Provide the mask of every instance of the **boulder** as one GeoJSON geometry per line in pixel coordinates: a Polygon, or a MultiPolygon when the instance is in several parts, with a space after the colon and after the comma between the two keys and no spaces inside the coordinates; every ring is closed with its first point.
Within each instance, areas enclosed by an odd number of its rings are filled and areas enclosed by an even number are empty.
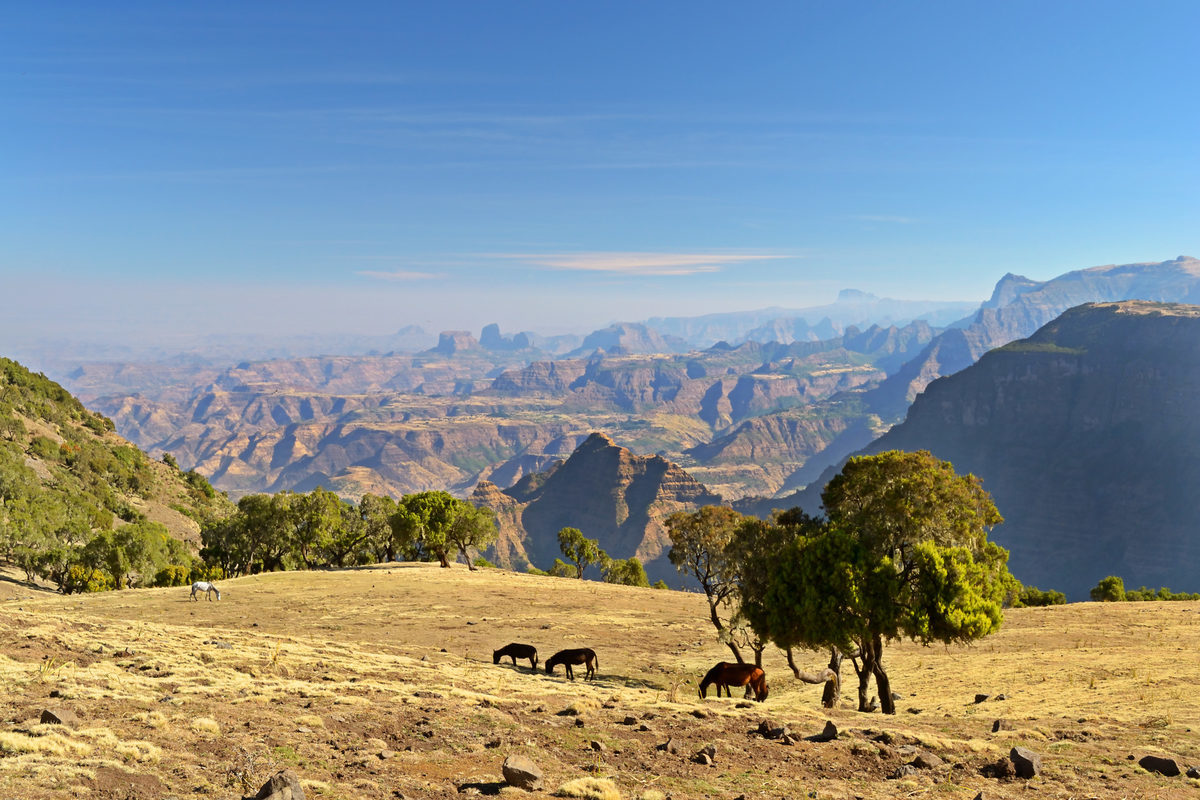
{"type": "Polygon", "coordinates": [[[918,774],[918,769],[910,764],[905,764],[898,768],[889,775],[889,779],[899,779],[913,776],[918,774]]]}
{"type": "Polygon", "coordinates": [[[1014,726],[1011,720],[1005,719],[998,719],[994,721],[992,728],[992,732],[1009,731],[1014,731],[1014,726]]]}
{"type": "Polygon", "coordinates": [[[670,738],[665,742],[656,746],[656,749],[660,751],[672,754],[679,754],[679,744],[674,738],[670,738]]]}
{"type": "Polygon", "coordinates": [[[73,727],[78,727],[79,720],[76,714],[68,709],[62,708],[47,708],[42,711],[40,715],[40,722],[43,724],[58,724],[73,727]]]}
{"type": "Polygon", "coordinates": [[[274,773],[251,800],[305,800],[305,793],[296,774],[290,770],[285,769],[274,773]]]}
{"type": "Polygon", "coordinates": [[[984,694],[980,693],[975,695],[974,701],[976,705],[984,702],[990,698],[990,694],[984,694]]]}
{"type": "Polygon", "coordinates": [[[1181,771],[1177,763],[1174,759],[1168,757],[1152,755],[1148,755],[1141,758],[1138,762],[1139,766],[1149,772],[1156,773],[1170,777],[1174,777],[1180,775],[1181,771]]]}
{"type": "Polygon", "coordinates": [[[1042,767],[1040,755],[1026,748],[1020,747],[1013,747],[1009,754],[1017,777],[1028,779],[1034,777],[1040,773],[1042,767]]]}
{"type": "Polygon", "coordinates": [[[915,758],[910,762],[913,767],[924,770],[931,770],[936,769],[942,766],[944,762],[941,758],[934,754],[924,751],[917,754],[915,758]]]}
{"type": "Polygon", "coordinates": [[[1193,766],[1186,771],[1186,777],[1194,779],[1200,779],[1200,768],[1193,766]]]}
{"type": "Polygon", "coordinates": [[[505,780],[509,785],[528,791],[539,791],[542,787],[542,770],[530,759],[522,755],[515,754],[508,756],[502,766],[502,773],[505,780]]]}

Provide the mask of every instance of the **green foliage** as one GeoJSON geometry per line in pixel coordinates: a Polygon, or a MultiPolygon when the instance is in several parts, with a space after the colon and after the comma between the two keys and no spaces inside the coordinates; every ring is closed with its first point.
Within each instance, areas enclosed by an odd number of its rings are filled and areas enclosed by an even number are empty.
{"type": "Polygon", "coordinates": [[[547,576],[549,573],[546,571],[539,568],[532,564],[528,564],[526,567],[526,573],[531,575],[540,576],[547,576]]]}
{"type": "Polygon", "coordinates": [[[551,568],[543,574],[553,577],[572,578],[578,577],[576,567],[563,561],[562,559],[556,558],[551,568]]]}
{"type": "Polygon", "coordinates": [[[652,585],[652,589],[661,590],[667,590],[670,588],[664,580],[660,579],[652,585]]]}
{"type": "Polygon", "coordinates": [[[1127,599],[1123,581],[1120,577],[1111,575],[1102,579],[1089,593],[1091,600],[1098,602],[1118,602],[1127,599]]]}
{"type": "Polygon", "coordinates": [[[99,569],[92,568],[77,564],[70,567],[60,588],[64,594],[107,591],[114,588],[109,576],[99,569]]]}
{"type": "MultiPolygon", "coordinates": [[[[183,479],[194,493],[202,497],[210,499],[216,497],[216,491],[204,476],[197,472],[193,469],[183,473],[183,479]]],[[[164,454],[164,459],[170,454],[164,454]]]]}
{"type": "Polygon", "coordinates": [[[177,471],[180,469],[178,464],[173,455],[168,452],[164,452],[161,458],[162,462],[177,471]]]}
{"type": "Polygon", "coordinates": [[[721,506],[706,506],[692,512],[675,512],[666,519],[666,525],[672,545],[668,558],[680,573],[696,578],[705,594],[710,609],[710,619],[716,630],[719,639],[728,645],[739,662],[742,658],[732,634],[741,579],[739,558],[733,546],[746,518],[729,508],[721,506]]]}
{"type": "Polygon", "coordinates": [[[1034,607],[1041,606],[1062,605],[1066,603],[1066,598],[1064,593],[1054,590],[1047,590],[1043,591],[1033,586],[1026,586],[1021,589],[1016,603],[1016,607],[1034,607]]]}
{"type": "Polygon", "coordinates": [[[190,567],[177,564],[173,564],[160,569],[155,575],[154,580],[152,585],[156,587],[173,587],[189,585],[192,581],[190,567]]]}
{"type": "Polygon", "coordinates": [[[489,568],[493,569],[497,566],[482,555],[475,558],[473,564],[478,568],[489,568]]]}
{"type": "Polygon", "coordinates": [[[48,461],[55,461],[59,460],[61,453],[59,443],[50,438],[43,435],[38,435],[31,440],[29,449],[31,454],[41,459],[48,461]]]}
{"type": "Polygon", "coordinates": [[[639,559],[635,557],[627,559],[613,559],[605,558],[601,563],[601,570],[605,581],[609,583],[649,588],[650,584],[643,565],[639,559]]]}
{"type": "Polygon", "coordinates": [[[792,511],[775,519],[776,532],[747,525],[742,561],[747,578],[742,587],[742,610],[755,632],[782,647],[836,648],[857,654],[860,711],[866,709],[869,680],[875,677],[883,711],[894,714],[889,681],[883,663],[884,642],[904,637],[926,644],[970,642],[1000,628],[1004,600],[1018,588],[1007,568],[1007,551],[986,540],[986,530],[1001,518],[974,476],[956,476],[951,465],[924,453],[892,452],[852,459],[822,494],[830,520],[824,523],[792,511]]]}
{"type": "Polygon", "coordinates": [[[598,540],[587,538],[579,529],[571,527],[564,527],[558,532],[557,537],[561,551],[568,560],[575,565],[576,577],[582,580],[584,571],[588,566],[600,563],[602,552],[599,547],[598,540]]]}
{"type": "Polygon", "coordinates": [[[493,512],[486,508],[477,508],[469,502],[455,498],[443,491],[427,491],[403,497],[397,505],[397,510],[391,518],[392,528],[396,539],[402,548],[415,551],[418,557],[436,558],[443,567],[449,567],[449,552],[456,551],[462,555],[470,567],[475,569],[467,552],[468,548],[482,549],[495,539],[497,534],[493,512]]]}

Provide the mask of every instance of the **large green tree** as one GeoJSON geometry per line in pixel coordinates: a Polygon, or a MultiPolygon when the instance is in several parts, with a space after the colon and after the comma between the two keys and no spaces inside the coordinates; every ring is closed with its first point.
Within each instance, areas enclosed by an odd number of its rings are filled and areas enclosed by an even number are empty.
{"type": "Polygon", "coordinates": [[[403,497],[397,504],[397,512],[391,517],[393,530],[402,548],[415,549],[419,555],[436,558],[443,567],[450,567],[449,554],[455,550],[463,556],[471,570],[475,569],[466,548],[482,549],[496,539],[495,519],[490,509],[476,507],[467,501],[458,499],[443,491],[426,491],[403,497]]]}
{"type": "Polygon", "coordinates": [[[885,642],[905,637],[924,643],[972,641],[994,631],[1001,625],[1003,600],[1017,585],[1007,569],[1007,552],[986,539],[987,530],[1003,520],[976,477],[957,475],[950,464],[925,453],[890,452],[852,459],[822,493],[829,523],[792,541],[771,560],[759,600],[746,607],[754,627],[780,646],[835,647],[850,654],[859,678],[859,709],[867,711],[869,682],[874,678],[883,712],[896,712],[884,659],[885,642]]]}

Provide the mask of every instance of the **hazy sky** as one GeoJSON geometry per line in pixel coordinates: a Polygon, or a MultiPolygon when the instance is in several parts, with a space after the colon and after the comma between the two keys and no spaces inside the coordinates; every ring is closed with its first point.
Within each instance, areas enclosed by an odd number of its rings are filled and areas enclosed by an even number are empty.
{"type": "Polygon", "coordinates": [[[0,338],[86,334],[102,340],[197,332],[390,332],[413,322],[434,331],[500,322],[504,330],[590,328],[611,320],[829,302],[842,286],[905,298],[983,299],[1008,270],[1043,279],[1077,267],[1200,254],[1200,117],[1194,37],[1200,26],[1200,4],[1147,2],[748,3],[668,2],[97,2],[8,4],[0,28],[0,338]]]}

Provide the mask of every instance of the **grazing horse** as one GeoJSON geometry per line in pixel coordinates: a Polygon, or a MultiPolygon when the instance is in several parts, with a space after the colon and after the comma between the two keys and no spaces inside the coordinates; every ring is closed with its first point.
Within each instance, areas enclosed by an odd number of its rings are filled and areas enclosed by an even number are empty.
{"type": "Polygon", "coordinates": [[[559,664],[564,664],[567,678],[574,681],[572,665],[584,664],[586,668],[585,680],[593,678],[598,667],[598,659],[595,651],[589,648],[564,649],[556,653],[546,662],[545,667],[547,674],[553,674],[554,667],[559,664]]]}
{"type": "Polygon", "coordinates": [[[530,660],[532,670],[537,670],[538,656],[536,648],[532,645],[517,643],[511,643],[500,649],[493,651],[493,663],[498,665],[503,657],[510,657],[515,667],[518,658],[530,660]]]}
{"type": "Polygon", "coordinates": [[[731,697],[730,686],[748,686],[753,689],[756,701],[761,702],[767,698],[768,692],[765,673],[762,668],[751,664],[743,664],[724,662],[719,662],[705,675],[699,686],[699,696],[706,699],[708,686],[715,684],[717,688],[717,697],[721,696],[722,687],[727,695],[731,697]]]}
{"type": "Polygon", "coordinates": [[[199,581],[192,583],[191,590],[191,600],[198,600],[197,594],[201,592],[205,593],[207,599],[211,601],[213,592],[216,594],[216,599],[220,601],[220,592],[216,585],[210,582],[199,581]]]}

